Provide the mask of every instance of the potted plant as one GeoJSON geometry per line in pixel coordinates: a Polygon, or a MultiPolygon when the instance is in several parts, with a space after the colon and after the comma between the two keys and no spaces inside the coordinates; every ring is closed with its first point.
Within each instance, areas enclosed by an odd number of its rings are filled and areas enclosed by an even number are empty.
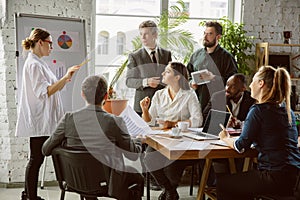
{"type": "Polygon", "coordinates": [[[126,59],[121,65],[116,72],[109,85],[108,90],[108,98],[103,106],[103,109],[108,112],[113,114],[118,115],[126,108],[128,101],[127,99],[122,99],[116,98],[116,94],[114,90],[114,87],[117,82],[123,73],[127,65],[128,61],[128,59],[126,59]]]}
{"type": "MultiPolygon", "coordinates": [[[[223,34],[220,40],[220,45],[230,52],[234,57],[236,59],[238,66],[238,72],[242,73],[247,76],[252,75],[254,71],[254,68],[249,67],[249,63],[255,59],[255,55],[253,54],[249,54],[248,50],[252,50],[251,49],[254,45],[253,41],[255,37],[251,36],[246,36],[247,32],[244,28],[244,24],[240,23],[234,23],[226,17],[222,17],[224,18],[219,19],[219,23],[222,25],[223,29],[223,34]]],[[[205,21],[203,21],[199,23],[200,27],[205,25],[205,21]]]]}
{"type": "MultiPolygon", "coordinates": [[[[156,22],[160,31],[158,40],[161,47],[171,50],[173,57],[178,61],[185,63],[187,63],[190,57],[194,50],[194,44],[196,43],[193,38],[192,33],[186,30],[180,29],[178,27],[188,21],[189,16],[185,11],[185,5],[183,1],[179,0],[175,5],[171,6],[169,12],[163,12],[161,16],[155,19],[156,22]]],[[[103,108],[109,112],[113,112],[114,103],[118,107],[125,108],[127,104],[127,100],[121,99],[116,98],[116,94],[114,88],[120,78],[125,70],[129,59],[126,59],[117,70],[111,81],[109,85],[109,98],[106,102],[103,108]]],[[[142,47],[142,44],[138,35],[132,41],[134,51],[142,47]]]]}

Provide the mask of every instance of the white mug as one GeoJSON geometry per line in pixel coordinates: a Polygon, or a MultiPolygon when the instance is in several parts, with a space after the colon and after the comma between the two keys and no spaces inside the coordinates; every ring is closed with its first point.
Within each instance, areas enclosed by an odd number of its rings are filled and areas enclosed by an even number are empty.
{"type": "Polygon", "coordinates": [[[184,131],[182,132],[187,131],[188,131],[189,123],[190,122],[183,121],[179,121],[178,123],[177,121],[178,128],[182,130],[180,131],[184,131]]]}
{"type": "Polygon", "coordinates": [[[178,137],[180,134],[181,130],[177,127],[173,127],[171,130],[171,136],[178,137]]]}

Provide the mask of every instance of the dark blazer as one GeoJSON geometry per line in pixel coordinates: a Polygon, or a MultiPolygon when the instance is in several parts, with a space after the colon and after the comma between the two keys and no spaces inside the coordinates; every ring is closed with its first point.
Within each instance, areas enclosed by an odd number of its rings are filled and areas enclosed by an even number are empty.
{"type": "MultiPolygon", "coordinates": [[[[210,109],[212,108],[218,110],[226,111],[227,110],[226,105],[227,104],[230,109],[232,110],[232,105],[225,95],[225,90],[221,90],[223,91],[216,92],[213,94],[210,100],[204,110],[203,113],[204,120],[205,120],[207,116],[210,109]]],[[[240,121],[244,121],[248,113],[250,107],[255,103],[255,99],[252,98],[249,91],[244,91],[243,99],[242,99],[239,110],[238,116],[236,116],[240,121]]]]}
{"type": "Polygon", "coordinates": [[[114,197],[118,197],[118,199],[127,199],[120,196],[125,195],[128,190],[125,186],[126,186],[124,177],[128,175],[122,173],[126,172],[123,157],[123,155],[131,160],[136,160],[139,158],[141,150],[141,144],[132,140],[128,132],[123,119],[105,112],[100,107],[89,105],[86,107],[72,113],[66,113],[59,123],[55,131],[44,143],[42,149],[43,154],[47,156],[51,155],[52,150],[58,146],[62,146],[66,148],[85,150],[87,150],[100,161],[111,168],[111,175],[109,185],[109,194],[114,197]]]}
{"type": "Polygon", "coordinates": [[[140,102],[144,97],[149,96],[151,99],[156,91],[163,88],[165,86],[160,85],[156,88],[146,87],[144,88],[142,83],[144,78],[157,77],[162,77],[162,72],[164,71],[165,67],[171,60],[171,52],[162,48],[158,48],[158,59],[159,65],[153,63],[151,57],[147,52],[145,48],[142,48],[130,54],[129,53],[128,61],[126,79],[126,83],[127,87],[136,89],[135,95],[134,106],[134,110],[141,113],[142,111],[140,107],[140,102]]]}

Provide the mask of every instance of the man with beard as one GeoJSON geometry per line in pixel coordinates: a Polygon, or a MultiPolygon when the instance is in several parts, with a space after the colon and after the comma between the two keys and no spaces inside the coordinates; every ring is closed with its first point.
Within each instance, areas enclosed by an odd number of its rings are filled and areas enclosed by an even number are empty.
{"type": "MultiPolygon", "coordinates": [[[[203,111],[203,117],[205,121],[210,109],[225,111],[229,108],[232,115],[230,120],[228,124],[229,127],[237,128],[241,128],[241,122],[245,121],[246,117],[251,106],[255,103],[255,99],[252,98],[250,92],[246,90],[247,85],[246,78],[242,73],[238,73],[229,77],[226,83],[225,90],[219,91],[212,94],[211,99],[203,111]]],[[[210,172],[208,180],[208,185],[215,185],[215,174],[212,170],[210,172]]],[[[243,163],[243,159],[235,159],[236,167],[238,171],[242,171],[243,163]]],[[[215,159],[212,163],[225,163],[225,166],[229,167],[227,159],[215,159]]],[[[204,163],[202,161],[201,166],[203,167],[204,163]]]]}
{"type": "Polygon", "coordinates": [[[229,126],[235,127],[241,123],[238,122],[244,121],[248,113],[249,109],[256,101],[250,96],[250,92],[246,90],[246,78],[242,73],[238,73],[231,76],[227,81],[225,88],[225,90],[219,91],[213,94],[212,95],[211,99],[203,111],[203,117],[206,118],[210,109],[226,111],[228,106],[233,115],[231,122],[233,123],[229,126]]]}
{"type": "Polygon", "coordinates": [[[220,46],[218,42],[222,35],[222,26],[217,22],[206,22],[205,26],[206,28],[204,32],[203,44],[204,48],[199,49],[193,53],[187,66],[191,78],[191,73],[200,70],[206,69],[209,71],[206,73],[201,73],[200,78],[206,81],[210,81],[208,83],[200,85],[191,82],[191,86],[196,92],[203,111],[210,99],[210,95],[217,91],[223,90],[226,82],[229,77],[237,72],[237,64],[233,56],[226,50],[220,46]]]}

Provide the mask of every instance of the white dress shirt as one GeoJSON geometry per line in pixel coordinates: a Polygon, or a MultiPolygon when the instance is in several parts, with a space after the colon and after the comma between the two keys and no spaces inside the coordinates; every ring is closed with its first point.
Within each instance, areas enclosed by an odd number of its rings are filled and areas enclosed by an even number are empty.
{"type": "Polygon", "coordinates": [[[151,121],[148,123],[151,125],[155,125],[156,118],[162,118],[169,121],[180,121],[191,120],[191,127],[201,127],[203,118],[200,105],[195,92],[191,89],[192,90],[184,90],[180,89],[172,101],[171,97],[168,92],[168,86],[166,88],[156,91],[152,99],[150,109],[149,107],[149,112],[151,116],[151,121]]]}
{"type": "MultiPolygon", "coordinates": [[[[149,55],[152,60],[153,60],[153,57],[151,53],[153,51],[155,51],[155,55],[157,62],[158,63],[159,63],[158,48],[156,45],[155,49],[152,50],[144,46],[144,47],[146,51],[149,55]]],[[[143,87],[149,87],[148,83],[148,79],[147,81],[148,78],[144,78],[142,83],[143,85],[143,87]]]]}
{"type": "Polygon", "coordinates": [[[243,99],[243,94],[244,94],[243,92],[238,102],[236,103],[232,100],[230,100],[230,102],[232,106],[231,113],[232,111],[233,116],[236,116],[234,117],[238,116],[240,107],[240,105],[243,99]]]}
{"type": "Polygon", "coordinates": [[[47,91],[48,86],[52,85],[58,80],[46,63],[33,53],[29,53],[24,65],[22,77],[22,84],[20,94],[20,105],[18,105],[18,116],[16,128],[16,136],[47,136],[51,135],[54,131],[59,121],[64,114],[63,109],[61,97],[59,92],[54,93],[49,98],[47,91]]]}

